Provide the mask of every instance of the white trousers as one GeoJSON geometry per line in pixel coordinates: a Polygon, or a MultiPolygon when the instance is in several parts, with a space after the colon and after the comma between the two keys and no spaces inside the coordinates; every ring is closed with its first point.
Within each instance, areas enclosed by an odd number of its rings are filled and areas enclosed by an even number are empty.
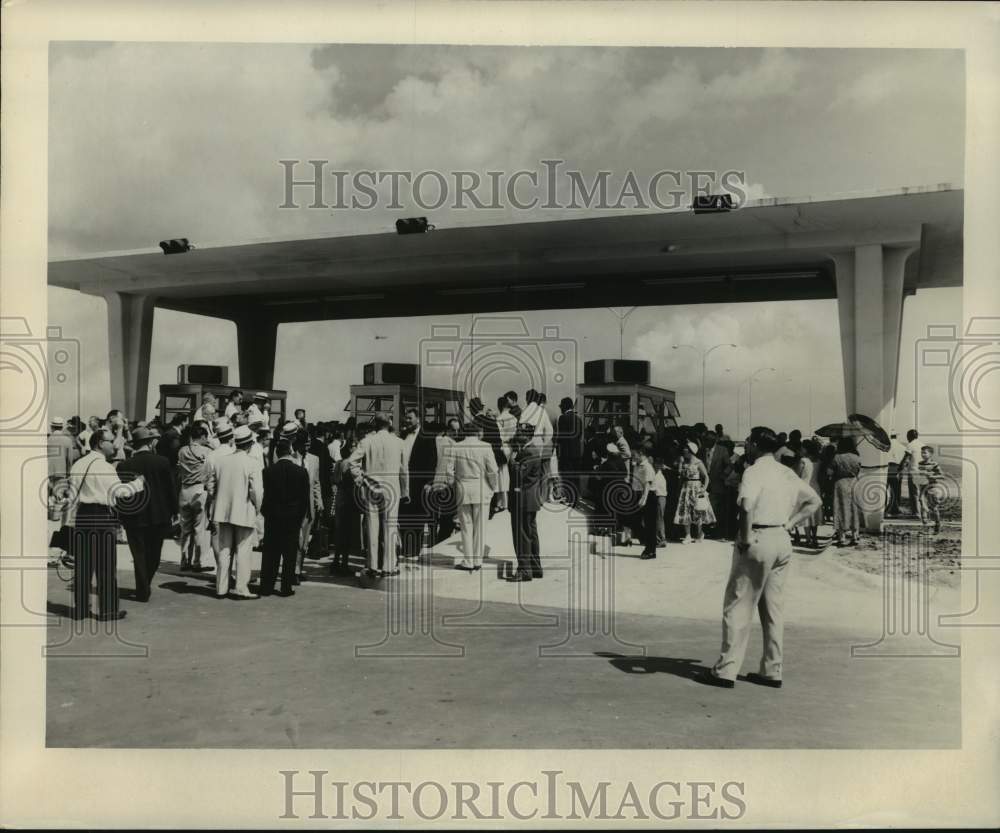
{"type": "Polygon", "coordinates": [[[217,526],[217,533],[212,542],[216,547],[216,594],[221,595],[228,594],[230,587],[230,574],[231,564],[235,561],[236,578],[233,590],[238,595],[250,595],[249,584],[251,573],[252,552],[254,543],[254,529],[221,522],[217,526]]]}
{"type": "Polygon", "coordinates": [[[484,513],[484,504],[475,503],[460,504],[457,508],[457,515],[459,519],[463,553],[462,564],[467,567],[481,566],[483,561],[484,513]]]}
{"type": "Polygon", "coordinates": [[[721,656],[714,666],[714,672],[719,678],[735,680],[741,669],[748,644],[754,607],[758,608],[763,634],[763,652],[759,674],[779,681],[782,677],[783,604],[784,585],[792,553],[792,547],[788,533],[781,527],[754,530],[750,546],[743,552],[734,546],[731,570],[724,597],[721,656]]]}
{"type": "Polygon", "coordinates": [[[380,541],[384,550],[383,563],[381,569],[386,572],[395,571],[397,567],[398,517],[398,500],[387,500],[384,507],[370,503],[364,509],[368,541],[368,568],[375,570],[379,569],[379,559],[380,541]]]}

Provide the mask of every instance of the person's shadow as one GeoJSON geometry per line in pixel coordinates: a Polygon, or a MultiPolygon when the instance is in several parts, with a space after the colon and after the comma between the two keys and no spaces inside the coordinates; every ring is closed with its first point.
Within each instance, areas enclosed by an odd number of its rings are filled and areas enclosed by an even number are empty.
{"type": "Polygon", "coordinates": [[[708,671],[707,666],[701,665],[700,660],[684,658],[629,656],[605,652],[597,652],[596,656],[607,658],[612,666],[625,673],[636,674],[666,673],[686,679],[700,681],[702,676],[708,671]]]}
{"type": "Polygon", "coordinates": [[[214,588],[206,585],[196,585],[181,581],[170,581],[157,585],[161,588],[182,594],[198,595],[208,597],[215,598],[215,592],[214,588]]]}

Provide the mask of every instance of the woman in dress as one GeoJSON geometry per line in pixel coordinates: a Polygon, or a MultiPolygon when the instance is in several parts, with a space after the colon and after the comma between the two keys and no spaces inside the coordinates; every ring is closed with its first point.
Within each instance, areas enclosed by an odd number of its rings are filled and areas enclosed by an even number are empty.
{"type": "Polygon", "coordinates": [[[697,445],[690,441],[682,447],[682,459],[680,463],[680,492],[674,522],[684,527],[684,536],[682,543],[692,542],[691,529],[693,525],[695,534],[694,541],[699,542],[703,540],[702,525],[715,523],[716,519],[709,500],[707,491],[708,473],[704,463],[696,457],[697,445]]]}
{"type": "MultiPolygon", "coordinates": [[[[821,493],[820,476],[821,468],[820,459],[820,448],[816,441],[808,439],[802,442],[802,455],[799,461],[798,468],[799,477],[806,482],[819,494],[821,493]]],[[[801,530],[805,537],[805,545],[815,549],[819,549],[818,538],[818,527],[823,521],[823,510],[821,505],[802,525],[795,529],[796,543],[801,530]]]]}
{"type": "Polygon", "coordinates": [[[840,546],[844,543],[857,545],[860,527],[860,511],[855,497],[858,475],[861,468],[861,461],[852,438],[844,437],[837,442],[837,451],[831,462],[829,478],[833,483],[834,545],[840,546]]]}
{"type": "Polygon", "coordinates": [[[335,463],[332,478],[336,490],[334,504],[334,556],[330,566],[330,573],[348,572],[350,566],[350,556],[362,554],[362,516],[356,492],[356,482],[350,468],[349,457],[355,446],[353,437],[344,440],[341,447],[341,459],[335,463]]]}
{"type": "Polygon", "coordinates": [[[495,507],[496,511],[505,511],[508,507],[508,494],[510,486],[510,478],[508,461],[511,453],[511,441],[517,431],[517,418],[510,412],[510,404],[506,397],[499,397],[497,403],[498,412],[496,418],[500,438],[502,457],[498,458],[499,480],[499,488],[497,493],[495,507]],[[502,465],[500,459],[504,460],[502,465]]]}

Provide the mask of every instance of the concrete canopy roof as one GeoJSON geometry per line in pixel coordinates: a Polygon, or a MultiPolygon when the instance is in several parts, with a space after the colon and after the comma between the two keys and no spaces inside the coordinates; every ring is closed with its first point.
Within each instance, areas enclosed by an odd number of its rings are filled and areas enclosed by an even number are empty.
{"type": "MultiPolygon", "coordinates": [[[[261,315],[282,321],[454,312],[611,305],[831,298],[836,296],[831,254],[873,242],[889,247],[920,247],[907,264],[904,289],[962,285],[963,190],[942,186],[834,199],[774,199],[755,202],[724,214],[699,214],[683,211],[434,230],[426,234],[398,235],[394,232],[199,248],[184,254],[130,253],[49,262],[48,284],[95,294],[114,292],[155,296],[158,306],[221,317],[261,315]]],[[[196,230],[180,230],[197,244],[196,230]]]]}

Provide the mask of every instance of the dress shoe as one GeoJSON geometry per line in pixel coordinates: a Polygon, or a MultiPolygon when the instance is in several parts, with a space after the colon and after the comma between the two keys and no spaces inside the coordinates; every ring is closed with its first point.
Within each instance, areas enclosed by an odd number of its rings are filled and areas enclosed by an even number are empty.
{"type": "Polygon", "coordinates": [[[528,573],[521,572],[517,572],[510,576],[507,580],[511,582],[529,582],[533,580],[532,575],[528,573]]]}
{"type": "Polygon", "coordinates": [[[461,570],[467,572],[472,572],[474,568],[473,568],[460,563],[455,565],[454,569],[461,570]]]}
{"type": "Polygon", "coordinates": [[[225,600],[229,598],[228,594],[220,594],[216,593],[214,597],[218,600],[225,600]]]}
{"type": "Polygon", "coordinates": [[[295,595],[295,591],[290,588],[282,589],[275,594],[280,597],[286,597],[284,598],[290,597],[295,595]]]}
{"type": "Polygon", "coordinates": [[[698,681],[704,684],[727,689],[733,689],[735,686],[735,681],[725,679],[718,677],[711,669],[707,669],[698,677],[698,681]]]}
{"type": "Polygon", "coordinates": [[[542,579],[544,574],[542,570],[538,570],[536,571],[532,571],[531,576],[533,577],[531,578],[542,579]]]}
{"type": "Polygon", "coordinates": [[[95,618],[99,621],[116,621],[124,619],[128,612],[124,610],[120,610],[115,613],[104,613],[98,614],[95,618]]]}
{"type": "Polygon", "coordinates": [[[782,688],[782,680],[767,677],[758,673],[751,672],[746,675],[746,679],[747,681],[755,684],[773,688],[782,688]]]}
{"type": "Polygon", "coordinates": [[[481,565],[476,565],[471,568],[471,571],[474,572],[481,570],[481,565]]]}
{"type": "Polygon", "coordinates": [[[261,597],[267,597],[273,595],[274,591],[268,590],[260,590],[258,594],[261,597]]]}
{"type": "Polygon", "coordinates": [[[639,555],[640,559],[645,560],[656,559],[657,555],[655,551],[650,552],[644,552],[639,555]]]}
{"type": "Polygon", "coordinates": [[[230,596],[234,600],[240,601],[249,600],[255,600],[259,598],[256,594],[237,594],[235,593],[230,596]]]}

